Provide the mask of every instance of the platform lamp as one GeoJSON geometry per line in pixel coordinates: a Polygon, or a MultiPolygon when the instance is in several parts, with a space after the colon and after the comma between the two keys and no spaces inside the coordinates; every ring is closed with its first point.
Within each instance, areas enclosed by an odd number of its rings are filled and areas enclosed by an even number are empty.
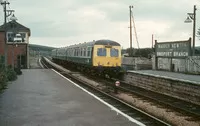
{"type": "Polygon", "coordinates": [[[187,13],[188,15],[187,19],[183,22],[187,23],[191,23],[193,19],[193,45],[192,54],[194,57],[195,53],[195,34],[196,20],[196,12],[197,8],[196,10],[196,5],[194,5],[194,10],[193,11],[195,12],[191,13],[187,13]]]}
{"type": "MultiPolygon", "coordinates": [[[[17,32],[17,28],[15,22],[17,19],[13,13],[12,17],[10,17],[11,22],[11,26],[13,34],[12,34],[13,36],[14,38],[17,32]]],[[[12,67],[14,70],[14,58],[15,60],[14,55],[14,51],[15,41],[13,37],[13,43],[12,56],[12,67]]]]}

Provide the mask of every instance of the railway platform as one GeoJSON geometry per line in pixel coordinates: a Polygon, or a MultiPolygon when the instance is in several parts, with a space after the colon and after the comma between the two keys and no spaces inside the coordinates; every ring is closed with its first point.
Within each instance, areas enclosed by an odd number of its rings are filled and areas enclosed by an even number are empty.
{"type": "Polygon", "coordinates": [[[200,76],[198,75],[190,75],[186,74],[169,72],[163,71],[143,70],[139,70],[137,71],[128,71],[128,72],[124,78],[125,82],[138,87],[152,91],[158,93],[179,99],[195,104],[200,105],[200,99],[199,101],[200,91],[199,93],[200,87],[200,76]]]}
{"type": "Polygon", "coordinates": [[[0,95],[0,126],[112,126],[135,126],[139,124],[134,123],[128,119],[121,115],[93,97],[76,86],[71,82],[58,74],[54,71],[50,69],[28,69],[26,70],[22,70],[23,74],[19,76],[17,80],[8,85],[8,89],[4,90],[0,95]]]}
{"type": "Polygon", "coordinates": [[[39,59],[40,59],[38,55],[38,57],[34,56],[36,57],[31,56],[33,57],[30,56],[29,58],[30,60],[30,69],[41,69],[41,67],[39,63],[39,59]]]}
{"type": "Polygon", "coordinates": [[[179,73],[164,71],[147,70],[140,70],[134,71],[131,70],[127,72],[131,72],[147,75],[154,76],[156,77],[169,79],[182,81],[186,82],[190,82],[192,83],[199,84],[200,86],[200,75],[191,75],[187,74],[179,73]]]}

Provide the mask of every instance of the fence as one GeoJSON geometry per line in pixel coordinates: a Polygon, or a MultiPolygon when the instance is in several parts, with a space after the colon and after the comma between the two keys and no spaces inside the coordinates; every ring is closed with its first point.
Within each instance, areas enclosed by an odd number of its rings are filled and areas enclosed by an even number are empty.
{"type": "MultiPolygon", "coordinates": [[[[186,73],[199,74],[200,74],[200,56],[189,56],[185,58],[158,58],[157,61],[157,70],[162,70],[178,72],[186,73]]],[[[156,69],[155,56],[153,56],[153,63],[152,65],[153,69],[156,69]]]]}

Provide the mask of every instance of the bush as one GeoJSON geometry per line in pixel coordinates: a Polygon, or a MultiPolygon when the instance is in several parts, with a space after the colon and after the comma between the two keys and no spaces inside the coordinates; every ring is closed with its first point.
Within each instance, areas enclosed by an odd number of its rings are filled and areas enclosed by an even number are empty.
{"type": "Polygon", "coordinates": [[[7,75],[8,81],[13,81],[17,79],[17,74],[16,73],[11,66],[8,66],[7,71],[7,75]]]}
{"type": "Polygon", "coordinates": [[[5,83],[8,81],[13,81],[17,79],[17,71],[19,75],[20,73],[21,75],[21,70],[19,69],[18,68],[16,73],[15,70],[13,70],[12,66],[8,66],[6,70],[5,67],[1,66],[0,67],[0,89],[5,88],[7,84],[5,83]]]}
{"type": "Polygon", "coordinates": [[[1,68],[0,71],[0,89],[4,88],[6,85],[7,80],[8,81],[5,69],[1,68]]]}
{"type": "Polygon", "coordinates": [[[5,87],[6,85],[7,80],[8,82],[6,74],[4,73],[6,72],[1,72],[0,75],[0,89],[5,87]]]}
{"type": "Polygon", "coordinates": [[[22,73],[21,69],[19,68],[15,68],[14,71],[15,71],[17,75],[21,75],[22,73]]]}

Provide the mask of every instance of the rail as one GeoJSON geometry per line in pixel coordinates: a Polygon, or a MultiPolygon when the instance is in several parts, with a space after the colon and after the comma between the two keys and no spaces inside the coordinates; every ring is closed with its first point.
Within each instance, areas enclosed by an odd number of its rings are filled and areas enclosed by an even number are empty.
{"type": "Polygon", "coordinates": [[[165,125],[169,126],[170,124],[155,117],[127,103],[115,97],[110,94],[103,91],[96,87],[92,86],[86,82],[74,76],[69,72],[63,71],[61,67],[55,64],[51,63],[50,62],[50,61],[45,58],[42,60],[47,60],[44,62],[51,64],[52,69],[53,68],[61,74],[68,78],[69,78],[80,85],[93,94],[104,101],[108,104],[113,106],[119,110],[120,110],[119,112],[126,114],[130,119],[130,117],[136,119],[145,125],[152,126],[153,126],[157,125],[162,126],[162,125],[167,126],[165,125]]]}

